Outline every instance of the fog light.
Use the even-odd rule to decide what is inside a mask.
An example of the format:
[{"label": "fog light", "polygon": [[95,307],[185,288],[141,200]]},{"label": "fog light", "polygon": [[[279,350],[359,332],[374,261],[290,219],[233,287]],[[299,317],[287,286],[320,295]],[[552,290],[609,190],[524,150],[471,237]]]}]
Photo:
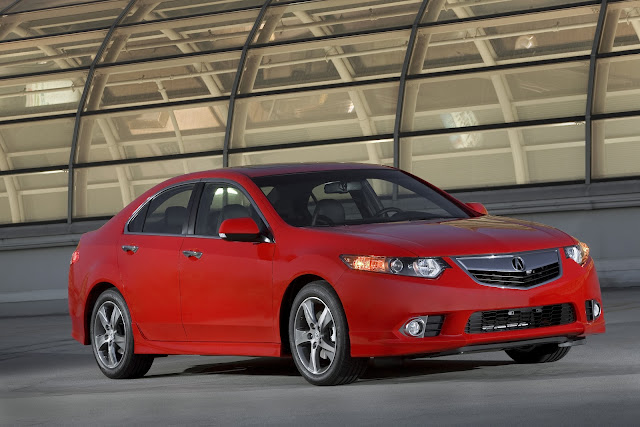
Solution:
[{"label": "fog light", "polygon": [[425,324],[424,320],[420,318],[416,318],[409,321],[405,326],[405,332],[410,336],[415,337],[419,337],[423,335],[425,330]]},{"label": "fog light", "polygon": [[600,318],[599,317],[601,313],[601,309],[600,304],[596,301],[594,301],[593,308],[593,315],[594,319]]},{"label": "fog light", "polygon": [[587,300],[585,303],[587,321],[594,321],[598,319],[602,313],[602,308],[598,301],[594,300]]}]

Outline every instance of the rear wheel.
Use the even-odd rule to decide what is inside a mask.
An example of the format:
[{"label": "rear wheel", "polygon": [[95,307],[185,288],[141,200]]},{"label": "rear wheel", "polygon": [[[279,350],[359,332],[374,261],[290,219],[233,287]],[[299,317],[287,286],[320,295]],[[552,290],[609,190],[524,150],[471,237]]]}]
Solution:
[{"label": "rear wheel", "polygon": [[308,382],[315,385],[335,385],[346,384],[356,381],[366,368],[368,359],[352,358],[350,354],[350,346],[347,323],[343,308],[335,292],[326,281],[316,281],[308,284],[298,293],[293,303],[289,319],[289,337],[291,350],[297,369]]},{"label": "rear wheel", "polygon": [[108,289],[99,296],[94,306],[91,317],[90,330],[91,342],[94,356],[100,369],[107,377],[115,379],[132,378],[138,378],[144,376],[149,370],[153,362],[153,355],[134,355],[134,343],[131,325],[131,318],[125,302],[122,296],[117,290]]},{"label": "rear wheel", "polygon": [[560,347],[556,344],[540,344],[506,350],[505,351],[508,356],[518,363],[526,364],[555,362],[563,358],[569,351],[571,347]]}]

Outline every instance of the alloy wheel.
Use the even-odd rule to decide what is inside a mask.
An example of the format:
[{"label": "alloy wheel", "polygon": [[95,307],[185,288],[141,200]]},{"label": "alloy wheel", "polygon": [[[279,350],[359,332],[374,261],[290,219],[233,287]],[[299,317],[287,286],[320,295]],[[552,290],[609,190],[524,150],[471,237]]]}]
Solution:
[{"label": "alloy wheel", "polygon": [[331,366],[334,360],[337,348],[336,341],[336,328],[333,316],[328,306],[320,299],[316,297],[308,297],[299,306],[296,313],[294,325],[295,343],[295,348],[301,362],[306,370],[311,374],[318,375],[325,373]]},{"label": "alloy wheel", "polygon": [[122,313],[118,306],[113,301],[106,301],[101,305],[96,314],[94,321],[94,338],[93,343],[100,362],[106,367],[110,369],[117,367],[125,356],[127,339],[126,335],[127,331]]}]

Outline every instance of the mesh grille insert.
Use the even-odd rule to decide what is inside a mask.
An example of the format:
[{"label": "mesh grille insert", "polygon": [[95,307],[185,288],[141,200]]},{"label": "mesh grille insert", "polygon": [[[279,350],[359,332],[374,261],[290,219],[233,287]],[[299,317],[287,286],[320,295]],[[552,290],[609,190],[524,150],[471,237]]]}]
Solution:
[{"label": "mesh grille insert", "polygon": [[465,330],[466,333],[471,334],[506,331],[522,329],[528,329],[569,324],[576,321],[575,310],[570,303],[535,307],[531,307],[479,312],[473,313],[468,320]]},{"label": "mesh grille insert", "polygon": [[559,263],[555,263],[524,272],[485,271],[477,270],[468,270],[471,275],[478,281],[485,284],[510,287],[528,288],[551,280],[559,276],[560,272],[560,267]]}]

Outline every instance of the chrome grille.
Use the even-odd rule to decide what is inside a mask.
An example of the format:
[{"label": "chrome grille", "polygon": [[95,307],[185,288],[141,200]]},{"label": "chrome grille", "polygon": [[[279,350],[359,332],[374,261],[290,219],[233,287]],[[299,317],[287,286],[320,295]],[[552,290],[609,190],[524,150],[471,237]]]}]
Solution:
[{"label": "chrome grille", "polygon": [[575,310],[570,303],[552,305],[489,311],[477,312],[471,315],[466,325],[465,332],[471,334],[506,331],[522,329],[527,329],[563,325],[573,323],[576,319]]},{"label": "chrome grille", "polygon": [[517,287],[526,288],[540,284],[551,280],[557,277],[560,272],[559,262],[525,272],[509,272],[491,271],[469,270],[469,273],[478,281],[486,284],[509,287]]},{"label": "chrome grille", "polygon": [[513,254],[465,257],[455,258],[456,262],[478,283],[491,286],[526,289],[552,281],[561,276],[561,266],[558,251],[554,249],[550,250]]}]

